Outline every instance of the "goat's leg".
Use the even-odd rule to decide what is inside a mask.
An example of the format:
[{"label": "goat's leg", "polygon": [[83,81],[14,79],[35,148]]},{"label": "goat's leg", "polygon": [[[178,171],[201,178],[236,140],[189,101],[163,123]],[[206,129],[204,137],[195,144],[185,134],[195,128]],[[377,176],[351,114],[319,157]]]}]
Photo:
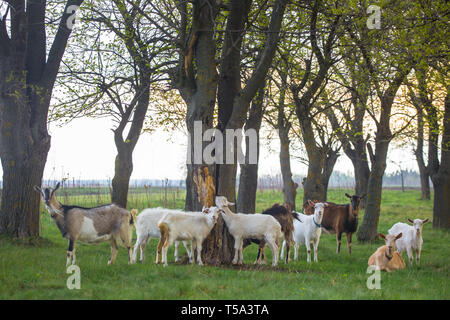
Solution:
[{"label": "goat's leg", "polygon": [[347,243],[348,253],[351,254],[352,237],[352,235],[354,233],[349,232],[351,233],[346,233]]},{"label": "goat's leg", "polygon": [[266,240],[270,247],[272,251],[272,266],[277,266],[278,264],[278,259],[279,249],[274,238],[269,241],[270,240]]},{"label": "goat's leg", "polygon": [[315,240],[313,244],[314,252],[314,262],[318,262],[318,247],[320,239],[321,238],[319,238]]},{"label": "goat's leg", "polygon": [[[135,263],[137,259],[137,253],[138,249],[142,246],[141,245],[142,238],[138,236],[137,240],[136,241],[135,245],[133,249],[133,263]],[[141,254],[140,256],[142,262],[142,248],[141,250]]]},{"label": "goat's leg", "polygon": [[[146,246],[147,245],[150,238],[151,237],[145,237],[141,243],[140,246],[140,261],[141,263],[144,262],[145,258],[145,254]],[[136,258],[133,259],[136,261]]]},{"label": "goat's leg", "polygon": [[239,247],[239,256],[238,260],[239,258],[238,264],[241,265],[243,264],[243,239],[241,239]]},{"label": "goat's leg", "polygon": [[184,246],[187,252],[188,258],[191,259],[192,251],[191,253],[192,249],[192,240],[189,242],[191,242],[191,246],[189,249],[189,246],[188,241],[181,241],[183,242],[183,246]]},{"label": "goat's leg", "polygon": [[420,264],[420,260],[421,250],[419,247],[417,250],[416,248],[416,265],[419,265]]},{"label": "goat's leg", "polygon": [[180,241],[175,241],[174,248],[174,256],[175,262],[178,262],[179,258],[178,257],[178,250],[180,243]]},{"label": "goat's leg", "polygon": [[337,232],[336,234],[337,244],[337,249],[336,253],[340,253],[341,241],[342,234],[341,232]]},{"label": "goat's leg", "polygon": [[117,256],[118,251],[118,247],[114,238],[110,241],[111,247],[111,256],[109,261],[108,262],[109,265],[114,264],[115,261]]},{"label": "goat's leg", "polygon": [[75,241],[71,239],[69,239],[68,242],[67,258],[66,262],[66,266],[69,266],[70,264],[74,264],[73,259],[72,260],[74,253],[74,247]]},{"label": "goat's leg", "polygon": [[409,260],[409,266],[412,267],[413,263],[413,249],[410,247],[409,247],[406,249]]},{"label": "goat's leg", "polygon": [[298,259],[298,253],[299,245],[298,243],[294,241],[294,261],[297,261]]},{"label": "goat's leg", "polygon": [[197,264],[199,265],[203,265],[203,263],[201,257],[202,246],[202,242],[199,238],[197,242],[197,240],[193,240],[197,243]]},{"label": "goat's leg", "polygon": [[232,261],[233,266],[234,265],[238,263],[239,254],[241,239],[238,237],[236,237],[234,243],[234,257]]},{"label": "goat's leg", "polygon": [[162,249],[162,260],[163,266],[167,266],[168,265],[168,261],[167,256],[168,249],[173,243],[174,241],[175,240],[170,237],[170,233],[168,236],[168,238],[164,243]]},{"label": "goat's leg", "polygon": [[290,253],[291,242],[289,241],[287,242],[286,251],[286,256],[285,263],[286,265],[289,261]]},{"label": "goat's leg", "polygon": [[284,252],[286,245],[286,240],[284,240],[281,247],[280,259],[283,259],[284,257]]},{"label": "goat's leg", "polygon": [[197,242],[194,238],[192,241],[191,252],[191,256],[189,260],[189,263],[193,264],[194,262],[195,264],[195,254],[197,247]]},{"label": "goat's leg", "polygon": [[308,239],[306,239],[305,244],[307,251],[307,262],[310,263],[311,261],[311,255],[310,240]]}]

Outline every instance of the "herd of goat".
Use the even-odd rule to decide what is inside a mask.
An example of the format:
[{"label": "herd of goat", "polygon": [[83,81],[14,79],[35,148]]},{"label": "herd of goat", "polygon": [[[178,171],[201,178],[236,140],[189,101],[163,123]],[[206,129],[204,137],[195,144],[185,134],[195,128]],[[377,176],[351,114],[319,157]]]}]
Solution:
[{"label": "herd of goat", "polygon": [[[272,267],[278,264],[279,246],[282,245],[280,257],[288,264],[290,247],[294,244],[294,260],[298,259],[298,249],[301,244],[306,245],[307,255],[307,262],[311,262],[311,243],[314,250],[314,261],[318,263],[318,246],[322,230],[328,233],[336,233],[337,253],[340,252],[342,234],[346,233],[348,253],[351,254],[351,242],[353,233],[357,230],[359,209],[362,196],[345,194],[350,200],[350,204],[340,204],[307,200],[303,206],[303,214],[292,211],[289,205],[276,204],[260,214],[251,214],[233,213],[229,207],[235,205],[222,196],[216,196],[215,205],[200,212],[186,212],[181,210],[161,208],[149,208],[144,210],[137,216],[137,209],[129,211],[114,204],[92,208],[64,205],[57,200],[55,193],[60,186],[59,182],[55,188],[41,188],[35,185],[35,190],[41,194],[46,208],[59,229],[63,237],[68,239],[67,265],[76,263],[75,248],[76,242],[95,243],[110,241],[111,247],[111,255],[108,264],[113,264],[117,255],[118,247],[122,246],[128,249],[129,263],[135,263],[140,250],[140,261],[144,262],[146,245],[151,238],[159,238],[156,257],[156,263],[168,264],[167,257],[168,248],[174,243],[175,262],[179,261],[178,250],[181,241],[186,249],[190,263],[194,263],[196,251],[198,265],[203,265],[201,256],[202,244],[213,228],[221,215],[230,233],[234,239],[234,253],[233,264],[243,264],[243,249],[252,242],[257,243],[259,247],[256,263],[261,264],[265,263],[264,247],[267,243],[272,252]],[[375,266],[380,270],[390,271],[405,268],[405,263],[400,253],[406,251],[412,267],[414,252],[418,265],[423,242],[422,235],[422,226],[429,220],[407,219],[413,226],[400,222],[395,224],[389,231],[388,235],[379,234],[385,241],[385,245],[380,247],[369,258],[368,265]],[[132,238],[134,226],[136,229],[137,239],[133,249]]]}]

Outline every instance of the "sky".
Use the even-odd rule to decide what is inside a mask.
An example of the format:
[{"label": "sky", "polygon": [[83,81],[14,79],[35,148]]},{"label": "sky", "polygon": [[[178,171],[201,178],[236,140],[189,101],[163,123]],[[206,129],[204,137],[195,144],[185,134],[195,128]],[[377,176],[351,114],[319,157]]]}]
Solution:
[{"label": "sky", "polygon": [[[116,152],[111,129],[115,125],[110,119],[104,118],[96,119],[82,118],[76,119],[61,127],[53,123],[49,123],[49,132],[51,136],[51,145],[44,173],[44,180],[51,179],[60,179],[64,177],[86,180],[97,179],[112,179],[114,172],[114,161]],[[185,166],[187,138],[184,133],[179,131],[169,133],[159,129],[149,133],[142,133],[133,155],[134,163],[134,169],[131,179],[185,179]],[[264,141],[261,144],[261,150],[259,171],[260,175],[275,175],[280,173],[278,153],[279,152],[278,141],[272,141],[269,149]],[[391,143],[388,159],[387,173],[399,170],[390,160],[402,162],[404,168],[417,170],[416,162],[411,150],[403,149],[396,149]],[[353,168],[350,160],[342,153],[337,162],[335,170],[347,173],[353,173]],[[291,159],[292,174],[304,175],[308,167],[295,159]]]}]

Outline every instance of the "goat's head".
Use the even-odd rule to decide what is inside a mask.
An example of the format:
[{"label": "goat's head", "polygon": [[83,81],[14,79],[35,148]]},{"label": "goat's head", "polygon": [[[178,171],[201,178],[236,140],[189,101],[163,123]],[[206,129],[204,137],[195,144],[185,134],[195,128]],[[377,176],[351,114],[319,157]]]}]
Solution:
[{"label": "goat's head", "polygon": [[314,217],[316,220],[316,222],[320,224],[322,220],[324,211],[324,208],[329,205],[326,203],[325,203],[318,202],[314,204]]},{"label": "goat's head", "polygon": [[216,196],[215,198],[215,202],[217,206],[221,209],[225,207],[232,206],[235,204],[230,202],[229,202],[225,196]]},{"label": "goat's head", "polygon": [[310,215],[314,214],[314,204],[318,202],[317,200],[311,201],[312,200],[308,200],[304,203],[303,208],[303,213],[306,215]]},{"label": "goat's head", "polygon": [[213,206],[209,208],[207,208],[203,207],[203,211],[202,212],[211,217],[211,218],[213,225],[218,221],[219,213],[220,215],[223,211],[223,210],[218,208],[218,207]]},{"label": "goat's head", "polygon": [[59,181],[55,187],[55,188],[48,187],[43,189],[42,189],[38,186],[34,185],[34,190],[40,193],[44,202],[45,206],[46,207],[48,211],[52,212],[52,207],[51,209],[52,202],[56,202],[56,198],[55,194],[56,190],[60,187]]},{"label": "goat's head", "polygon": [[361,200],[362,199],[367,195],[365,193],[363,196],[353,195],[351,196],[347,193],[345,193],[345,196],[349,198],[351,203],[352,209],[354,212],[358,212]]},{"label": "goat's head", "polygon": [[413,226],[416,231],[417,235],[420,235],[422,231],[423,224],[424,224],[430,220],[428,218],[424,220],[418,219],[413,220],[408,218],[408,221],[413,224]]},{"label": "goat's head", "polygon": [[402,233],[400,233],[397,235],[392,235],[390,234],[386,235],[386,236],[381,233],[377,234],[386,241],[385,242],[385,243],[388,249],[388,255],[391,257],[396,248],[395,241],[396,243],[396,240],[402,237]]}]

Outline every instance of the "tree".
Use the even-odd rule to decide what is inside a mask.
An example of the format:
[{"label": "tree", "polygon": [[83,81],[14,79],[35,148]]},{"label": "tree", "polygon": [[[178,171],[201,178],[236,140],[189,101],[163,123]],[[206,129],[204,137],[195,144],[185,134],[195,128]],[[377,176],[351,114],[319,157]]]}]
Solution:
[{"label": "tree", "polygon": [[[99,117],[112,116],[117,125],[113,130],[117,152],[114,176],[112,180],[112,202],[126,208],[130,178],[133,170],[133,160],[132,155],[143,128],[149,104],[152,99],[159,99],[152,84],[161,80],[164,68],[174,62],[167,58],[172,50],[171,38],[166,35],[155,25],[159,23],[152,18],[152,11],[157,4],[153,1],[107,0],[90,2],[82,17],[84,24],[75,36],[78,45],[72,47],[70,58],[66,59],[59,82],[68,94],[63,95],[61,103],[53,109],[54,118],[73,119],[80,116]],[[153,98],[150,92],[153,88]]]},{"label": "tree", "polygon": [[[440,23],[438,11],[442,9],[440,5],[434,6],[427,6],[402,2],[388,5],[382,3],[381,10],[385,18],[383,28],[371,30],[367,29],[365,15],[360,13],[366,8],[358,7],[355,16],[354,23],[347,25],[348,34],[358,49],[368,72],[379,108],[367,111],[376,125],[376,132],[374,141],[375,149],[369,142],[367,146],[371,163],[371,172],[368,184],[368,193],[364,218],[357,235],[359,241],[374,241],[377,232],[382,194],[382,181],[386,166],[386,161],[389,145],[392,140],[402,129],[393,132],[391,126],[391,119],[394,114],[394,102],[398,91],[415,65],[417,65],[424,56],[440,55],[442,48],[439,47],[442,42],[442,33],[437,31],[436,24]],[[407,122],[403,129],[408,126]]]},{"label": "tree", "polygon": [[[335,163],[338,157],[338,151],[332,148],[332,140],[325,141],[325,131],[321,130],[315,130],[313,120],[315,116],[319,117],[324,110],[317,101],[324,87],[328,72],[331,66],[336,62],[336,58],[333,54],[333,50],[341,18],[340,14],[333,14],[333,7],[328,3],[323,3],[318,0],[312,4],[309,25],[309,44],[311,47],[311,56],[306,62],[305,72],[299,83],[295,83],[290,86],[294,100],[296,113],[300,126],[303,141],[306,151],[308,159],[308,171],[306,179],[304,182],[304,199],[312,199],[321,201],[325,201],[326,197],[328,181]],[[319,22],[326,25],[328,30],[322,41],[322,46],[319,46],[318,37],[318,26],[319,16],[324,18]],[[313,72],[314,68],[313,55],[316,61],[317,73]],[[323,123],[316,126],[316,129],[326,128]],[[322,145],[318,144],[318,140],[322,142]]]},{"label": "tree", "polygon": [[[44,0],[27,1],[23,0],[8,0],[0,24],[0,154],[3,171],[3,190],[0,211],[0,232],[20,238],[39,237],[40,209],[40,195],[32,190],[35,184],[40,186],[51,139],[47,129],[47,118],[54,85],[60,65],[72,28],[75,10],[82,4],[83,0],[69,0],[63,2],[64,8],[54,35],[48,32],[46,23],[55,8]],[[6,1],[2,1],[2,10]]]}]

